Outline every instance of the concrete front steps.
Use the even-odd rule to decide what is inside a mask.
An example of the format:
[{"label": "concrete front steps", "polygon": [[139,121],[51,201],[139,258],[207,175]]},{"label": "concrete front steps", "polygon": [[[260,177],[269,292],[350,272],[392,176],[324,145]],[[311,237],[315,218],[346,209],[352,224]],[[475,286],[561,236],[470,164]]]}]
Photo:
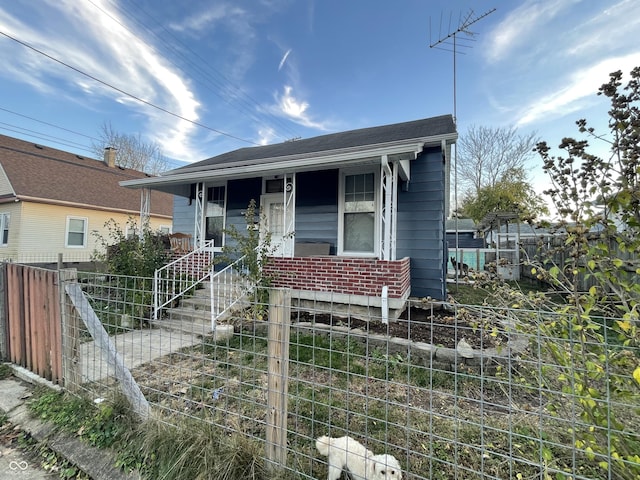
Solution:
[{"label": "concrete front steps", "polygon": [[[211,297],[210,282],[203,282],[193,295],[182,297],[177,306],[164,309],[162,317],[156,321],[152,321],[152,325],[165,329],[191,335],[206,336],[212,335]],[[229,298],[231,293],[239,288],[237,285],[221,284],[214,284],[214,301],[221,305]],[[224,323],[232,315],[232,311],[227,311],[215,320],[219,334],[224,336],[228,334],[229,326],[232,334],[234,328]]]}]

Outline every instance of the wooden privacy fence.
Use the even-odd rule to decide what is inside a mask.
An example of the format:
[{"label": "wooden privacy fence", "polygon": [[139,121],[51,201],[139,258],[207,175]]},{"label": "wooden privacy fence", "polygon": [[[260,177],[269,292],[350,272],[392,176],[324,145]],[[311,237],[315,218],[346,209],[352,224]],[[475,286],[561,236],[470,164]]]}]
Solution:
[{"label": "wooden privacy fence", "polygon": [[62,383],[62,341],[59,287],[58,282],[58,271],[49,270],[11,263],[5,263],[0,266],[4,289],[2,315],[4,344],[0,353],[13,363],[24,367],[42,377],[57,383]]}]

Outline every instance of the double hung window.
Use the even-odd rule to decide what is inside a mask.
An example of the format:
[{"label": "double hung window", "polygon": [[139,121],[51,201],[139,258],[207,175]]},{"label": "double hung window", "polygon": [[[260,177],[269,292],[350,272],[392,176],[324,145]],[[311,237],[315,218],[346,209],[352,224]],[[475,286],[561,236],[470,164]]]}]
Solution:
[{"label": "double hung window", "polygon": [[9,235],[9,231],[10,215],[7,213],[2,213],[0,216],[0,245],[5,246],[8,244]]},{"label": "double hung window", "polygon": [[87,218],[79,217],[67,217],[66,236],[66,247],[79,248],[86,247],[87,233],[87,226],[88,222]]},{"label": "double hung window", "polygon": [[374,172],[347,174],[342,175],[341,201],[342,210],[341,219],[341,228],[342,252],[348,254],[360,254],[367,255],[376,253],[376,227],[377,223],[376,176]]}]

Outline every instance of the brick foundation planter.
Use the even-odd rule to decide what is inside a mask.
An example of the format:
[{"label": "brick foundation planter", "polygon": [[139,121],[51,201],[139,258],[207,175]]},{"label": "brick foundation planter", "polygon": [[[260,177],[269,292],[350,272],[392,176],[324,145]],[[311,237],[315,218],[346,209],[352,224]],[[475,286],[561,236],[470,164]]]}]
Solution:
[{"label": "brick foundation planter", "polygon": [[274,278],[272,285],[276,287],[286,287],[296,290],[319,292],[326,292],[343,295],[350,295],[372,297],[380,297],[383,286],[388,286],[388,298],[393,299],[405,299],[410,289],[410,259],[406,257],[400,260],[391,261],[368,258],[339,257],[334,256],[318,256],[314,257],[294,257],[290,258],[272,257],[265,267],[265,273]]}]

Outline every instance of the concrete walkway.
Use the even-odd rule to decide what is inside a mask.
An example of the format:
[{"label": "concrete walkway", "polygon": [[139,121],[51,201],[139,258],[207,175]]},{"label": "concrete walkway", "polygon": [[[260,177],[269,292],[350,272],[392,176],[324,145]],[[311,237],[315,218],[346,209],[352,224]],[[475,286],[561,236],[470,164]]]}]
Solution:
[{"label": "concrete walkway", "polygon": [[[193,321],[190,325],[185,321],[185,328],[181,329],[174,328],[170,330],[163,328],[140,329],[109,337],[110,341],[125,365],[129,370],[158,358],[201,343],[203,334],[211,333],[210,327],[206,333],[200,328],[193,328]],[[94,341],[81,344],[81,356],[82,382],[102,380],[115,374],[114,361],[109,359],[108,350]],[[218,325],[215,337],[220,338],[228,338],[233,335],[233,325]]]}]

